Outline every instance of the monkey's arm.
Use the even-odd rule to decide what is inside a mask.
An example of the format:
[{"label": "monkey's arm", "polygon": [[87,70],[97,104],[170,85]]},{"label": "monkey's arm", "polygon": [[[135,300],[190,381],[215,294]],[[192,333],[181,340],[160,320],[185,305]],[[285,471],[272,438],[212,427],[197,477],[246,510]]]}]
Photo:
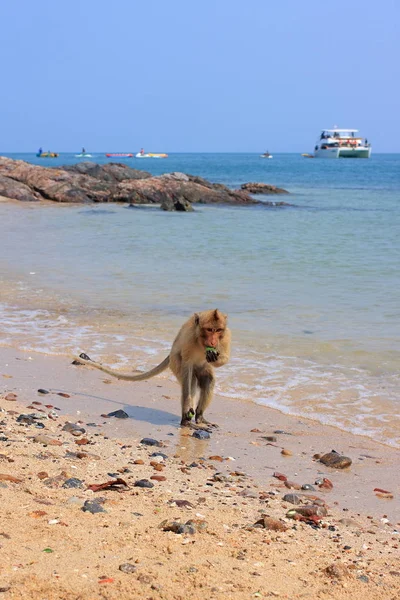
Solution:
[{"label": "monkey's arm", "polygon": [[169,356],[164,359],[164,361],[150,371],[136,375],[127,374],[114,371],[100,364],[93,361],[85,354],[81,354],[80,356],[75,358],[77,362],[93,367],[102,371],[117,378],[122,380],[133,381],[140,381],[148,379],[162,372],[168,368],[170,359],[169,360]]}]

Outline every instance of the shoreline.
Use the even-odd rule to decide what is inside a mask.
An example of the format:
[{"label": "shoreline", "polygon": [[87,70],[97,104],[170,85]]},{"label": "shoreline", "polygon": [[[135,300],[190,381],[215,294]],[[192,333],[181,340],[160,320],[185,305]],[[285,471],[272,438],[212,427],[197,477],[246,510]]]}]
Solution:
[{"label": "shoreline", "polygon": [[[221,425],[208,442],[194,439],[191,430],[179,428],[178,386],[162,379],[133,383],[109,380],[96,370],[72,366],[69,357],[39,355],[0,347],[1,419],[0,488],[2,505],[0,528],[0,586],[6,597],[60,599],[66,597],[119,599],[137,597],[172,600],[211,598],[325,598],[358,600],[395,598],[400,572],[397,556],[400,530],[399,489],[394,482],[399,453],[394,449],[247,402],[215,397],[207,416]],[[296,508],[284,494],[297,494],[303,507],[318,502],[325,516],[315,521],[293,521],[287,512]],[[333,440],[335,449],[353,458],[352,467],[340,471],[325,466],[311,458],[317,452],[330,452]],[[45,425],[42,429],[16,422],[20,413],[41,415],[54,414],[54,419],[37,419]],[[93,492],[88,486],[114,480],[117,476],[129,485]],[[377,498],[370,487],[390,485],[393,499]],[[101,414],[120,409],[128,411],[130,419],[102,418]],[[70,420],[86,430],[76,437],[62,428]],[[84,503],[93,503],[107,512],[91,514],[82,510]],[[194,524],[179,533],[162,529],[185,523],[192,518]],[[143,437],[155,438],[163,445],[157,448],[139,444]],[[333,490],[319,488],[314,480],[325,477],[333,483]],[[151,489],[136,488],[133,482],[144,478],[155,484]],[[315,491],[301,491],[291,486],[305,483],[314,484]],[[71,490],[64,483],[74,477],[83,485]],[[261,438],[280,429],[275,444]],[[273,476],[274,470],[287,475],[290,486]],[[167,454],[166,460],[151,458],[154,450]],[[40,387],[49,390],[49,394],[38,394]],[[260,518],[264,525],[252,527]]]}]

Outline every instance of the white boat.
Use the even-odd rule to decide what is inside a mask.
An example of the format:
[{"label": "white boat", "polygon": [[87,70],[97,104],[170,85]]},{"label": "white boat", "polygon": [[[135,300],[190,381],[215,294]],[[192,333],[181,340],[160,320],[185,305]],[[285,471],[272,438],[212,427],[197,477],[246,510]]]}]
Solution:
[{"label": "white boat", "polygon": [[260,155],[260,157],[265,158],[272,159],[273,157],[274,156],[267,151],[265,152],[264,153]]},{"label": "white boat", "polygon": [[358,136],[358,130],[354,129],[340,129],[336,128],[330,129],[323,129],[317,141],[314,151],[314,158],[370,158],[372,148],[368,140]]},{"label": "white boat", "polygon": [[168,154],[164,153],[146,153],[140,152],[135,155],[136,158],[167,158],[168,156]]}]

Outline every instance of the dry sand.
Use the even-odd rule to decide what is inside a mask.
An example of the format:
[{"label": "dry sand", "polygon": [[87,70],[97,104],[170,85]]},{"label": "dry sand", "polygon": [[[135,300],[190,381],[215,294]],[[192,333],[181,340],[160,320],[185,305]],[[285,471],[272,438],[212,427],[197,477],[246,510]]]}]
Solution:
[{"label": "dry sand", "polygon": [[[398,600],[400,585],[399,450],[306,420],[293,418],[249,402],[215,398],[207,416],[221,425],[206,442],[193,439],[191,430],[179,429],[178,385],[163,377],[136,384],[108,379],[98,371],[72,366],[68,358],[25,353],[9,348],[0,348],[0,499],[0,591],[5,598],[94,600],[99,598],[173,600],[208,598],[309,598]],[[282,498],[289,493],[300,495],[301,507],[313,504],[313,495],[328,513],[319,520],[299,521],[287,516],[288,511],[299,507]],[[326,467],[313,456],[333,450],[352,458],[352,465],[343,471]],[[177,533],[159,528],[163,521],[184,523],[194,519],[194,533]],[[16,422],[20,413],[44,415],[44,429]],[[109,481],[121,477],[127,485],[93,492],[88,486]],[[93,514],[81,510],[85,501],[98,501],[105,512]],[[68,422],[79,423],[86,431],[77,436],[61,429]],[[120,409],[127,411],[130,419],[105,418],[100,415]],[[266,515],[272,518],[272,529],[252,526]],[[163,447],[150,447],[140,443],[144,436],[160,441]],[[81,488],[62,487],[70,477],[82,481]],[[333,490],[322,489],[314,482],[326,478],[332,482]],[[140,478],[153,482],[153,489],[134,487]],[[375,487],[390,491],[392,499],[376,495]],[[275,471],[285,474],[291,485],[273,477]],[[305,483],[314,485],[314,492],[295,489]],[[155,451],[167,454],[165,461],[150,455]],[[51,391],[45,395],[37,393],[39,387]],[[276,436],[276,441],[268,442],[264,436]]]}]

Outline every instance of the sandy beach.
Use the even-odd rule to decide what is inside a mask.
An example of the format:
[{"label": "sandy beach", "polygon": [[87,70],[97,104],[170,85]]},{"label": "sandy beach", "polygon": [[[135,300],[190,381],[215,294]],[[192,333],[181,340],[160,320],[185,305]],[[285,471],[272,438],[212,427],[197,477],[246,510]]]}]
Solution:
[{"label": "sandy beach", "polygon": [[[397,599],[400,577],[399,544],[400,520],[398,468],[399,450],[307,420],[290,417],[250,402],[215,397],[208,416],[220,426],[207,441],[194,439],[191,430],[179,428],[178,385],[163,377],[135,384],[111,380],[95,370],[71,365],[69,357],[26,353],[10,348],[0,348],[1,405],[0,493],[2,505],[0,531],[0,589],[4,597],[45,599],[144,598],[175,600],[187,598],[306,598]],[[329,468],[315,458],[333,450],[352,459],[352,466],[342,469]],[[130,418],[104,417],[115,410],[124,410]],[[158,441],[158,447],[142,444],[143,437]]]}]

